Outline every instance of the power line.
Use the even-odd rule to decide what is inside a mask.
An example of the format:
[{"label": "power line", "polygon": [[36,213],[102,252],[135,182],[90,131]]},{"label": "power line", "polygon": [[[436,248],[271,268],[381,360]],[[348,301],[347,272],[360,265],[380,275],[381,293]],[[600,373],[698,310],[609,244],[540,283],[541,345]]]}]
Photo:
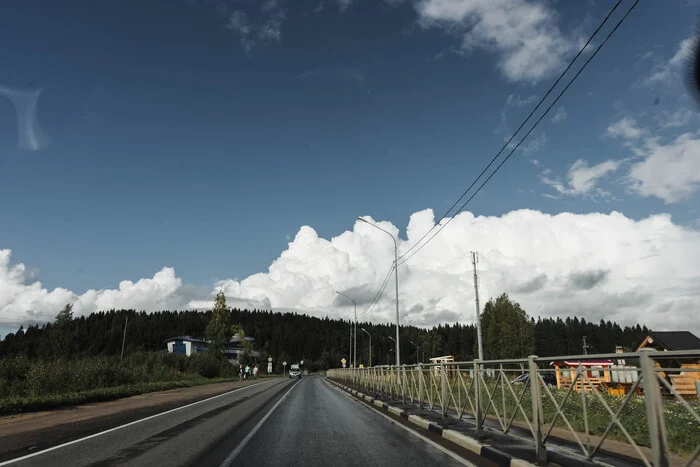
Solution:
[{"label": "power line", "polygon": [[385,289],[387,286],[393,270],[393,263],[392,266],[389,270],[381,286],[367,309],[358,316],[358,318],[363,316],[370,312],[373,308],[378,302],[381,298]]},{"label": "power line", "polygon": [[376,294],[374,298],[367,309],[358,316],[358,318],[363,316],[370,312],[376,304],[380,300],[383,293],[388,284],[392,272],[394,268],[393,263],[392,266],[389,270],[380,288]]},{"label": "power line", "polygon": [[496,154],[489,163],[462,194],[431,228],[411,247],[400,256],[399,260],[410,254],[413,249],[417,247],[450,213],[462,200],[500,156],[526,124],[534,114],[542,105],[546,99],[574,64],[593,39],[622,2],[622,0],[618,1],[597,28],[592,34],[584,45],[578,52],[565,69],[551,86],[546,93],[539,101],[537,105],[523,121],[517,129]]},{"label": "power line", "polygon": [[[590,62],[607,42],[636,6],[640,0],[636,0],[633,4],[601,43],[559,94],[518,143],[494,170],[489,176],[465,202],[460,206],[455,215],[462,211],[466,206],[482,189],[509,159],[512,155],[539,124],[578,77]],[[431,237],[403,260],[398,264],[401,265],[405,263],[423,248],[450,223],[454,216],[447,219]]]}]

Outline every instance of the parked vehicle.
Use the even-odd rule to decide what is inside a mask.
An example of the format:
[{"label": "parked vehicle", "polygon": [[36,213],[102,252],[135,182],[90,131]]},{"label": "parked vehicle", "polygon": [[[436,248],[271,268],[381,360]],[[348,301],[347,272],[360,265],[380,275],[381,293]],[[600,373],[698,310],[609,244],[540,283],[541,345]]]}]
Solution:
[{"label": "parked vehicle", "polygon": [[[555,387],[557,386],[556,377],[553,373],[540,373],[540,375],[547,386]],[[529,373],[525,373],[520,375],[516,378],[511,381],[511,383],[524,384],[528,381],[529,377]]]}]

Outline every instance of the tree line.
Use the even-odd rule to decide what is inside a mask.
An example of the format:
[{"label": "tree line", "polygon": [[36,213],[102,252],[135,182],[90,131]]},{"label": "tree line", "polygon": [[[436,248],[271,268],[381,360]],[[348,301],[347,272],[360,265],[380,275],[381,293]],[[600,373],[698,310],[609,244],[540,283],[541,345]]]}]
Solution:
[{"label": "tree line", "polygon": [[[0,343],[0,357],[22,354],[29,358],[53,359],[101,355],[120,355],[125,323],[128,317],[125,345],[125,354],[141,351],[165,351],[165,340],[175,336],[214,337],[213,346],[219,348],[236,331],[256,339],[252,346],[261,353],[260,360],[265,363],[272,356],[276,370],[281,370],[283,361],[291,363],[303,360],[309,370],[340,367],[342,358],[349,360],[351,321],[272,311],[230,309],[217,297],[216,309],[207,311],[161,311],[150,313],[127,310],[100,311],[86,316],[73,317],[70,304],[61,311],[53,323],[31,325],[9,334]],[[530,355],[548,356],[584,354],[583,341],[585,336],[588,353],[614,353],[616,345],[632,352],[649,331],[645,326],[621,326],[610,321],[590,322],[578,317],[534,319],[516,302],[504,294],[485,303],[481,317],[484,354],[485,359],[521,358]],[[401,362],[409,365],[436,356],[453,355],[458,362],[472,360],[478,355],[476,329],[473,324],[440,324],[430,329],[407,326],[400,326]],[[369,365],[369,340],[362,327],[372,336],[372,364],[393,364],[395,327],[392,323],[381,324],[362,322],[357,325],[357,359],[360,364]]]}]

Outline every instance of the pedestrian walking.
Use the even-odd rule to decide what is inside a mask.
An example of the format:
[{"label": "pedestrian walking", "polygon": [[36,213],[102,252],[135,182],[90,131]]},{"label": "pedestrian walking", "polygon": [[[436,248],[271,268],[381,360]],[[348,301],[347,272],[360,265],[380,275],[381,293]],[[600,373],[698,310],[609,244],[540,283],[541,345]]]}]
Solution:
[{"label": "pedestrian walking", "polygon": [[258,367],[258,365],[256,364],[253,369],[253,373],[254,379],[257,379],[257,375],[259,370]]}]

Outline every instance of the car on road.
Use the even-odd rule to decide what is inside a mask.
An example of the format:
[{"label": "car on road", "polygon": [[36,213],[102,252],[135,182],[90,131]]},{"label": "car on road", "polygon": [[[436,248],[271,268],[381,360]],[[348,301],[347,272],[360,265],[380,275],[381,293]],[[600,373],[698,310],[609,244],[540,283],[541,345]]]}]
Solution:
[{"label": "car on road", "polygon": [[300,368],[298,364],[293,364],[290,366],[289,377],[290,378],[295,378],[301,379],[301,372]]},{"label": "car on road", "polygon": [[[556,378],[555,374],[549,373],[540,373],[540,375],[547,386],[553,387],[557,385]],[[511,381],[511,383],[519,383],[525,384],[529,378],[529,374],[525,373],[520,375],[516,378]]]}]

